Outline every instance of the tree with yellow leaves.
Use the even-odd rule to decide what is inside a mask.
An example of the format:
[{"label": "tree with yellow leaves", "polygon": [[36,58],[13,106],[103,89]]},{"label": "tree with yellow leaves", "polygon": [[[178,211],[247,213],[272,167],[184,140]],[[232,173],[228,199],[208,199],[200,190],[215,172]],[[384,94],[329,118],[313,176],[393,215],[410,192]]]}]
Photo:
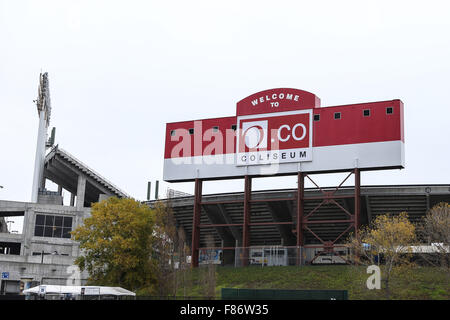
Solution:
[{"label": "tree with yellow leaves", "polygon": [[389,299],[390,290],[389,286],[394,266],[406,265],[410,263],[411,247],[415,241],[415,226],[409,220],[406,211],[397,215],[387,214],[377,216],[370,227],[368,226],[361,228],[357,237],[352,237],[351,244],[354,254],[354,261],[361,263],[365,261],[374,264],[376,259],[382,256],[384,264],[383,273],[386,286],[386,292]]},{"label": "tree with yellow leaves", "polygon": [[90,282],[97,285],[120,286],[134,291],[142,287],[151,288],[157,284],[156,272],[157,264],[154,253],[155,236],[154,232],[155,214],[148,206],[132,199],[119,199],[114,196],[106,200],[93,204],[90,217],[86,218],[81,226],[72,232],[72,239],[79,242],[83,254],[74,261],[81,270],[88,270],[90,277]]}]

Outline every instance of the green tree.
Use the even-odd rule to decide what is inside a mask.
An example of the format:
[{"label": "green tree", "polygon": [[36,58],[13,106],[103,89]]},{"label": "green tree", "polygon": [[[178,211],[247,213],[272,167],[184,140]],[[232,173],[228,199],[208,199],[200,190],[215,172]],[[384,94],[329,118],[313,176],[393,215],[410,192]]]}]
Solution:
[{"label": "green tree", "polygon": [[120,199],[112,197],[101,202],[93,204],[90,217],[86,218],[81,226],[72,232],[72,238],[80,243],[82,254],[75,262],[81,270],[87,270],[90,276],[89,282],[97,285],[120,286],[134,291],[144,287],[150,291],[157,286],[157,263],[154,248],[156,239],[154,230],[155,222],[155,212],[146,205],[132,199]]}]

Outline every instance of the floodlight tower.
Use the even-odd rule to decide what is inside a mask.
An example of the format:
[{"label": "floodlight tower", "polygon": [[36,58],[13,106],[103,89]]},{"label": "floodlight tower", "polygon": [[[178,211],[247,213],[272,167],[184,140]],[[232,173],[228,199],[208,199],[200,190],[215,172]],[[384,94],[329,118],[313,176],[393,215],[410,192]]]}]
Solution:
[{"label": "floodlight tower", "polygon": [[49,142],[47,142],[47,131],[50,123],[51,109],[48,74],[47,72],[40,74],[40,80],[38,90],[38,97],[34,102],[36,103],[39,119],[39,124],[37,141],[33,181],[32,192],[32,197],[31,201],[36,203],[38,199],[39,188],[44,188],[44,181],[43,177],[46,148],[52,146],[54,141],[54,129],[52,132],[52,136]]}]

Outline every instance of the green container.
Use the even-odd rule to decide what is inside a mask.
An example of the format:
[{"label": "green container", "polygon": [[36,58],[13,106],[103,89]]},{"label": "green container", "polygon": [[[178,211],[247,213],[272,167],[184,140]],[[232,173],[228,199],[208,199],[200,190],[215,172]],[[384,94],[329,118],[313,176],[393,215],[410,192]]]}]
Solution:
[{"label": "green container", "polygon": [[221,293],[221,299],[224,300],[348,300],[348,290],[292,290],[270,289],[244,289],[222,288]]}]

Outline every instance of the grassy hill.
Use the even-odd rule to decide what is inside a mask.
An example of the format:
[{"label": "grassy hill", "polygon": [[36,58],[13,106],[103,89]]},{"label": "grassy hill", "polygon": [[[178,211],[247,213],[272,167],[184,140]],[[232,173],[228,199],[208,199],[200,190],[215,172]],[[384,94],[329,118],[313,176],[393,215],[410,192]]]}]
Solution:
[{"label": "grassy hill", "polygon": [[[366,267],[346,266],[311,266],[297,267],[293,266],[265,267],[257,267],[238,268],[228,267],[217,267],[215,275],[216,287],[215,294],[216,299],[220,299],[221,288],[283,289],[322,290],[328,289],[339,290],[348,290],[349,298],[353,300],[386,299],[386,294],[382,283],[382,290],[367,290],[366,281],[370,275],[366,273]],[[400,299],[404,300],[415,299],[450,299],[450,275],[441,269],[429,267],[414,267],[416,268],[398,270],[394,273],[391,283],[391,299]],[[179,298],[188,297],[202,297],[206,295],[204,280],[206,276],[207,268],[193,269],[185,278],[185,282],[180,278],[178,294]]]}]

